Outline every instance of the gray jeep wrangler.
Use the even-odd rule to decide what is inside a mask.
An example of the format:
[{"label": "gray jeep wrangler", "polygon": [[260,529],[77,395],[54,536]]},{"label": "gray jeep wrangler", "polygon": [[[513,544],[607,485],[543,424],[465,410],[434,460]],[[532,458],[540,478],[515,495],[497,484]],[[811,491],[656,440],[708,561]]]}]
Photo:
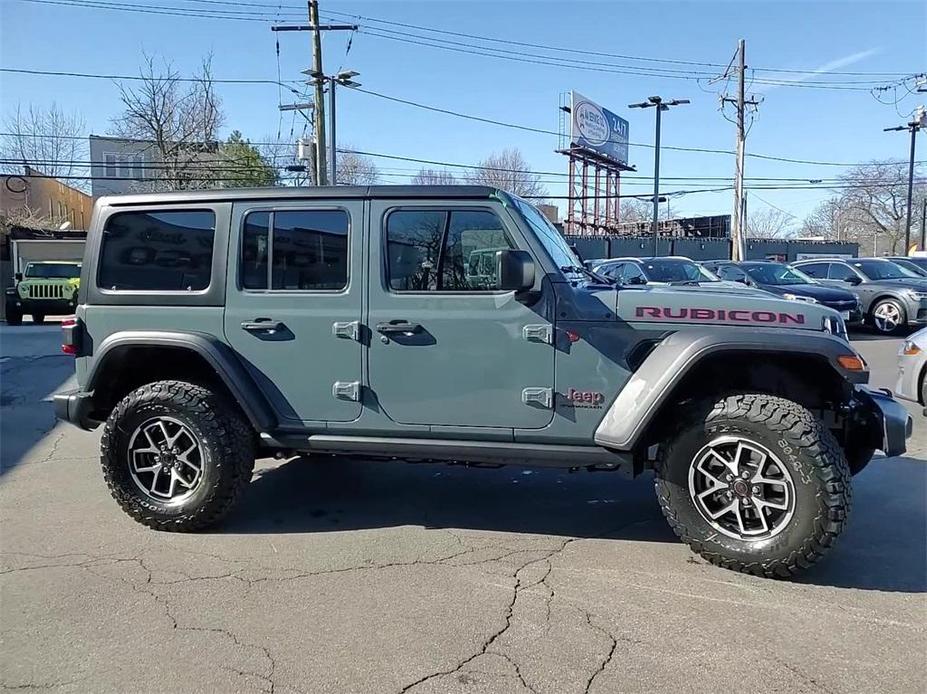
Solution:
[{"label": "gray jeep wrangler", "polygon": [[622,470],[633,476],[653,468],[658,501],[674,531],[703,557],[723,567],[769,576],[789,576],[813,563],[833,544],[845,525],[851,497],[851,475],[863,469],[877,448],[891,456],[903,453],[912,420],[890,394],[866,389],[867,366],[849,345],[840,314],[820,306],[699,288],[608,285],[583,267],[559,233],[535,208],[518,198],[488,187],[377,186],[203,191],[101,198],[95,207],[84,259],[76,318],[64,326],[64,350],[75,354],[79,390],[54,396],[57,416],[88,430],[102,424],[101,458],[104,477],[119,505],[137,521],[161,530],[192,531],[214,524],[227,513],[250,479],[256,456],[298,454]]}]

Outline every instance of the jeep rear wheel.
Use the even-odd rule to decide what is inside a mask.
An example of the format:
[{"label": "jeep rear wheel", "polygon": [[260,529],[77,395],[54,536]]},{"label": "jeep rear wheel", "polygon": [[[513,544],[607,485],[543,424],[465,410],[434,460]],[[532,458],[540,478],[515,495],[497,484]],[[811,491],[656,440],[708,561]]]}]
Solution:
[{"label": "jeep rear wheel", "polygon": [[7,324],[16,326],[17,325],[21,325],[22,321],[23,315],[22,313],[16,310],[10,310],[9,307],[6,311],[5,318]]},{"label": "jeep rear wheel", "polygon": [[101,461],[105,479],[113,496],[127,514],[139,522],[155,529],[175,531],[194,531],[213,525],[226,515],[250,480],[254,462],[253,434],[240,413],[216,394],[201,386],[179,381],[162,381],[143,386],[126,396],[116,407],[106,421],[101,441]]},{"label": "jeep rear wheel", "polygon": [[678,536],[705,559],[724,568],[770,577],[790,577],[811,566],[832,546],[845,524],[851,501],[850,472],[842,451],[834,436],[805,407],[781,398],[760,394],[741,394],[702,404],[697,420],[683,427],[665,449],[658,462],[655,488],[663,513]]}]

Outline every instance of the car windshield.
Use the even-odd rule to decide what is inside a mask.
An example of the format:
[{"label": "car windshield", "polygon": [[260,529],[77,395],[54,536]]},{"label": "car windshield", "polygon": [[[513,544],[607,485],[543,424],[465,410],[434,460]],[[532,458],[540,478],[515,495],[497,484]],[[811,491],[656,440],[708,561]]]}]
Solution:
[{"label": "car windshield", "polygon": [[648,280],[660,282],[694,282],[707,281],[700,267],[692,261],[684,259],[651,259],[643,262],[643,267]]},{"label": "car windshield", "polygon": [[765,263],[754,265],[747,265],[742,267],[756,283],[775,286],[786,285],[811,284],[813,280],[799,270],[780,263]]},{"label": "car windshield", "polygon": [[81,265],[61,263],[49,264],[29,263],[24,274],[28,278],[59,279],[66,279],[79,278]]},{"label": "car windshield", "polygon": [[852,264],[860,271],[869,279],[874,280],[907,279],[919,277],[915,273],[887,260],[862,260]]},{"label": "car windshield", "polygon": [[544,246],[554,263],[559,267],[578,267],[582,264],[555,226],[531,204],[514,195],[508,195],[522,217],[535,233],[538,239]]},{"label": "car windshield", "polygon": [[927,269],[916,263],[910,260],[898,258],[900,259],[893,259],[892,262],[920,277],[927,277]]}]

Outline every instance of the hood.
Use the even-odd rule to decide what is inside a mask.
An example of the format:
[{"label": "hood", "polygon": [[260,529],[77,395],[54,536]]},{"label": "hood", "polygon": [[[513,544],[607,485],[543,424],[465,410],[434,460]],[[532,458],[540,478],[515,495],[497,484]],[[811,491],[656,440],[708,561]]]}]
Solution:
[{"label": "hood", "polygon": [[834,287],[817,284],[804,283],[806,284],[772,285],[760,285],[767,291],[779,295],[786,293],[791,293],[800,296],[804,296],[811,297],[820,301],[854,301],[855,297],[850,291]]},{"label": "hood", "polygon": [[789,301],[765,292],[733,292],[722,288],[717,290],[694,286],[624,288],[616,292],[616,312],[619,320],[635,323],[690,324],[707,324],[821,330],[825,315],[840,320],[838,313],[822,305]]}]

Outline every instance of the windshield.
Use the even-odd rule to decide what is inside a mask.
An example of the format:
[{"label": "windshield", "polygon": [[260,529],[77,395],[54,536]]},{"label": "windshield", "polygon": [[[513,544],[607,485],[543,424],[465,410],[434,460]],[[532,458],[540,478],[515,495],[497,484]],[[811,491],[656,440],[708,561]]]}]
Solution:
[{"label": "windshield", "polygon": [[927,277],[927,269],[912,261],[907,259],[894,259],[892,262],[920,277]]},{"label": "windshield", "polygon": [[755,265],[749,265],[742,267],[756,283],[776,286],[787,285],[809,284],[813,283],[810,278],[799,270],[780,263],[766,263]]},{"label": "windshield", "polygon": [[862,260],[852,264],[863,273],[869,280],[900,279],[907,279],[919,277],[915,273],[889,261],[883,260]]},{"label": "windshield", "polygon": [[700,267],[692,261],[680,259],[652,259],[643,262],[643,266],[648,280],[660,282],[692,282],[707,281]]},{"label": "windshield", "polygon": [[555,226],[532,205],[514,195],[508,195],[523,218],[535,233],[537,238],[544,246],[554,263],[559,267],[578,267],[581,263]]},{"label": "windshield", "polygon": [[79,278],[81,265],[77,264],[47,264],[29,263],[24,274],[26,278],[64,279]]}]

